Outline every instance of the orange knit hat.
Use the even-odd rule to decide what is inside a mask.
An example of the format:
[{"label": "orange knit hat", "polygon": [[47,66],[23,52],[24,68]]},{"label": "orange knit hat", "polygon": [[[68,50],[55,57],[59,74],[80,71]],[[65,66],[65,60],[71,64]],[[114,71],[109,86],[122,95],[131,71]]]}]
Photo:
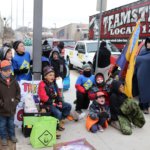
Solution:
[{"label": "orange knit hat", "polygon": [[7,60],[3,60],[3,62],[2,60],[0,64],[1,70],[6,70],[11,69],[11,63]]}]

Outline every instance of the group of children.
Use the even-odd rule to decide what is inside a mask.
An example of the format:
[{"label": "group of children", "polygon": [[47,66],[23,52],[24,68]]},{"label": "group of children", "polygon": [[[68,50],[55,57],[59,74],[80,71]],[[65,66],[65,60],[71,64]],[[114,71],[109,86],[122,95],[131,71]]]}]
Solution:
[{"label": "group of children", "polygon": [[[131,123],[139,127],[143,126],[145,122],[144,116],[135,100],[129,100],[127,96],[124,93],[124,86],[120,81],[114,80],[111,85],[112,87],[108,86],[105,81],[103,74],[99,73],[97,75],[93,75],[91,66],[88,64],[84,64],[82,68],[83,72],[79,76],[75,84],[76,92],[75,110],[78,114],[82,114],[82,109],[90,109],[86,121],[86,128],[90,131],[94,133],[98,131],[102,131],[109,125],[107,124],[117,120],[120,124],[120,130],[125,134],[131,134]],[[31,80],[31,73],[30,68],[31,62],[29,53],[25,52],[24,44],[20,41],[15,41],[13,47],[16,52],[13,58],[12,58],[11,49],[5,52],[3,56],[5,56],[1,62],[0,67],[1,68],[0,75],[0,134],[2,141],[2,145],[7,145],[7,137],[8,135],[14,144],[17,140],[15,136],[14,117],[16,107],[20,99],[20,89],[18,83],[14,78],[13,74],[16,75],[16,79],[19,81],[23,79],[26,80]],[[59,51],[53,51],[51,57],[50,64],[43,66],[42,70],[43,80],[39,84],[38,90],[38,94],[40,99],[40,106],[41,112],[50,112],[52,116],[58,119],[60,122],[57,127],[58,131],[62,131],[65,129],[62,123],[63,119],[67,118],[70,114],[72,106],[67,102],[63,98],[62,90],[57,87],[56,80],[58,77],[65,78],[64,69],[64,60]],[[11,58],[7,59],[7,54],[11,56]],[[130,107],[130,111],[128,111],[128,107]],[[90,106],[90,101],[93,103]]]}]

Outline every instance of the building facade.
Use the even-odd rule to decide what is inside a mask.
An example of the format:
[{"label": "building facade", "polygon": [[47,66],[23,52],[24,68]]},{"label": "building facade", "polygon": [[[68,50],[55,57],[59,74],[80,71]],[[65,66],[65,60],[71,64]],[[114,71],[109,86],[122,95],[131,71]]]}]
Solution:
[{"label": "building facade", "polygon": [[57,28],[55,32],[56,38],[61,39],[71,39],[76,41],[81,40],[88,39],[88,24],[84,24],[78,23],[80,24],[76,23],[73,23],[69,24],[59,28]]}]

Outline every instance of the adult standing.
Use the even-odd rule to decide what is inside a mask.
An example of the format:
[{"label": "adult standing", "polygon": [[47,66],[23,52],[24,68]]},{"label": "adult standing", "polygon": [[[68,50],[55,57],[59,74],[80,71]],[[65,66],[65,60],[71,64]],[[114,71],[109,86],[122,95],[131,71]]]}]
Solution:
[{"label": "adult standing", "polygon": [[[148,108],[149,108],[150,100],[150,70],[149,72],[150,68],[150,38],[146,38],[145,43],[145,50],[142,50],[140,54],[137,56],[135,66],[134,78],[133,82],[134,92],[136,91],[136,94],[138,90],[140,105],[141,108],[146,114],[149,113]],[[136,85],[138,86],[135,86]]]},{"label": "adult standing", "polygon": [[94,57],[93,63],[93,67],[95,71],[95,74],[100,73],[102,73],[104,76],[105,80],[109,79],[108,78],[108,74],[110,67],[110,60],[111,52],[107,49],[106,44],[106,42],[104,41],[102,41],[98,52],[98,60],[96,60],[97,58],[97,51]]}]

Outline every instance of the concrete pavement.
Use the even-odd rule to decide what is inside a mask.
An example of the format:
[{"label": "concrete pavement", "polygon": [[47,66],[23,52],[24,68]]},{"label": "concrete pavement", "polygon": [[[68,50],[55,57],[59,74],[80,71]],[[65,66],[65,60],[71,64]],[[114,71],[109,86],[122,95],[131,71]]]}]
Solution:
[{"label": "concrete pavement", "polygon": [[[99,132],[95,134],[88,132],[85,127],[85,119],[81,120],[77,122],[71,121],[66,121],[65,127],[66,127],[65,131],[62,132],[61,140],[57,140],[57,143],[63,142],[70,141],[82,138],[86,138],[88,142],[94,146],[97,150],[149,150],[150,148],[150,144],[149,140],[150,134],[150,115],[145,115],[146,121],[146,122],[145,126],[141,129],[137,128],[133,128],[133,134],[129,136],[123,135],[122,135],[120,131],[117,130],[110,126],[103,132]],[[70,102],[72,104],[76,97],[75,96],[76,91],[75,90],[74,85],[79,72],[76,71],[71,71],[71,87],[68,91],[64,92],[64,96],[66,101]],[[16,129],[17,137],[19,141],[16,145],[16,149],[19,150],[34,150],[31,145],[30,146],[29,138],[24,138],[24,137],[21,132],[21,129]],[[43,150],[52,150],[53,148],[48,147],[50,148],[43,148]]]}]

